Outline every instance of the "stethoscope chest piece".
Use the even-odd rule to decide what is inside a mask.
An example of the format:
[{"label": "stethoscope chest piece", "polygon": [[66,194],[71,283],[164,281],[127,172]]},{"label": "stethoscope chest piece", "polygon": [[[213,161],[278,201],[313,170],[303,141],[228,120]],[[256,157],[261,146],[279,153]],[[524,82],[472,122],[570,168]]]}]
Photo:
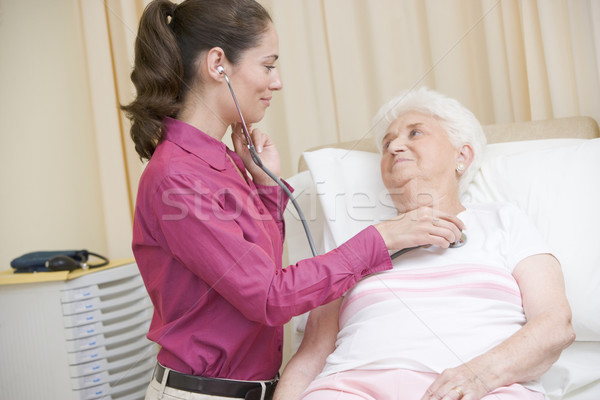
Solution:
[{"label": "stethoscope chest piece", "polygon": [[465,245],[467,240],[467,238],[464,232],[463,233],[462,231],[461,236],[457,242],[451,243],[449,247],[452,248],[459,248]]}]

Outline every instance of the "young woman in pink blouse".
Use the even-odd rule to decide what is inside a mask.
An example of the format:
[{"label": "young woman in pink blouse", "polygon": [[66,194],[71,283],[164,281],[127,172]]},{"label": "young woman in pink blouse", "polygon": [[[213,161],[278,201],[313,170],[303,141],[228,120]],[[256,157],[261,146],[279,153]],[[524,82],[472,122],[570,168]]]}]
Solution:
[{"label": "young woman in pink blouse", "polygon": [[[227,73],[248,126],[262,119],[274,93],[283,87],[275,64],[278,57],[278,38],[268,12],[254,0],[187,0],[178,5],[166,0],[154,0],[147,6],[141,19],[136,44],[135,64],[131,77],[137,91],[136,100],[122,108],[132,121],[131,136],[141,160],[150,160],[140,180],[133,227],[133,251],[155,311],[147,337],[160,345],[157,368],[147,392],[147,399],[179,397],[203,399],[216,398],[271,398],[282,359],[283,324],[293,317],[338,298],[365,275],[392,268],[388,251],[423,244],[446,246],[458,239],[463,225],[457,218],[428,209],[369,227],[335,250],[282,269],[283,217],[287,196],[252,160],[241,133],[240,120],[221,68]],[[251,129],[251,137],[264,164],[279,176],[279,158],[274,143],[259,129]],[[221,141],[230,126],[235,152]]]}]

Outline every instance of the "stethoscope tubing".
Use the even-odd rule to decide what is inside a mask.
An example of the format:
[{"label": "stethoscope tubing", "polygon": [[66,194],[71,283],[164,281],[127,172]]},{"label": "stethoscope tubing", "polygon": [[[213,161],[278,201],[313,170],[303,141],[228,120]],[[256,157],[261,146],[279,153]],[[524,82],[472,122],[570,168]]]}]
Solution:
[{"label": "stethoscope tubing", "polygon": [[317,256],[318,253],[305,217],[299,205],[289,189],[283,182],[264,165],[258,154],[252,141],[246,124],[242,114],[234,92],[226,73],[222,70],[221,72],[224,76],[235,104],[235,106],[240,117],[243,131],[247,142],[247,147],[250,152],[253,162],[265,172],[286,194],[291,201],[297,212],[303,226],[313,256]]},{"label": "stethoscope tubing", "polygon": [[[253,162],[259,167],[274,181],[278,184],[292,202],[297,212],[303,226],[313,256],[317,256],[318,254],[309,228],[303,213],[299,205],[289,189],[283,182],[264,165],[255,148],[252,141],[246,124],[240,109],[239,105],[228,76],[222,68],[220,71],[224,76],[230,92],[234,101],[235,106],[241,120],[242,127],[247,143],[247,148],[249,149]],[[423,246],[416,246],[397,251],[390,256],[392,260],[406,253]],[[463,233],[460,240],[450,245],[451,248],[461,247],[466,243],[466,235]]]}]

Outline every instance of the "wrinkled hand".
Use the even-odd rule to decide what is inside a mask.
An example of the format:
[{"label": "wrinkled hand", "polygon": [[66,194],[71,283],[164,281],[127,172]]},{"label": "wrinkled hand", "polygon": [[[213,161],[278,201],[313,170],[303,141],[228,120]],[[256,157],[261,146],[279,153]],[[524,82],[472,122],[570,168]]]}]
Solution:
[{"label": "wrinkled hand", "polygon": [[[245,136],[243,132],[241,123],[236,123],[231,125],[232,131],[232,140],[235,151],[243,161],[246,168],[252,176],[255,183],[263,185],[277,185],[264,171],[253,162],[250,152],[248,148]],[[251,139],[260,158],[265,167],[271,171],[275,176],[280,177],[280,160],[278,152],[274,143],[267,135],[257,128],[252,129],[251,124],[248,128]]]},{"label": "wrinkled hand", "polygon": [[455,216],[435,210],[430,206],[422,206],[414,210],[398,216],[375,225],[385,242],[388,250],[398,250],[423,245],[435,245],[444,248],[448,248],[450,244],[458,241],[464,228],[462,221]]},{"label": "wrinkled hand", "polygon": [[478,371],[482,370],[468,363],[457,367],[448,369],[442,372],[426,391],[421,400],[478,400],[488,394],[492,389],[485,384],[485,379]]}]

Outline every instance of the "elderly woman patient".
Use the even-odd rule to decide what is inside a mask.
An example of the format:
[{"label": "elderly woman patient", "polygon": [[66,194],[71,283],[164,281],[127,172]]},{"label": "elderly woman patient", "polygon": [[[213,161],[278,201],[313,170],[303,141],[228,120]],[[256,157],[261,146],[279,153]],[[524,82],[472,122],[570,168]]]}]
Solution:
[{"label": "elderly woman patient", "polygon": [[275,396],[277,400],[304,399],[403,399],[470,400],[545,399],[542,389],[536,381],[574,340],[570,308],[566,298],[561,267],[530,220],[516,207],[505,204],[462,204],[460,198],[479,167],[486,140],[481,126],[472,113],[454,100],[426,88],[404,93],[383,106],[375,120],[380,127],[376,137],[381,149],[381,175],[400,217],[429,201],[432,210],[450,213],[459,217],[465,224],[466,244],[459,248],[421,247],[396,258],[393,269],[364,278],[341,299],[312,311],[308,320],[304,339],[297,353],[286,367]]}]

